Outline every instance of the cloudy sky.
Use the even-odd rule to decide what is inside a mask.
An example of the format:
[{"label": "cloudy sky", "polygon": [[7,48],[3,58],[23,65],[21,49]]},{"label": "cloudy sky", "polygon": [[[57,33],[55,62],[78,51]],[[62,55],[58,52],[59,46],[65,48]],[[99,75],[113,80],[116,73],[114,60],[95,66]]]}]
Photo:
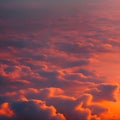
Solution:
[{"label": "cloudy sky", "polygon": [[54,0],[15,0],[1,0],[0,3],[0,120],[120,120],[120,90],[119,92],[120,84],[120,40],[120,4],[119,0],[60,0],[62,1]]}]

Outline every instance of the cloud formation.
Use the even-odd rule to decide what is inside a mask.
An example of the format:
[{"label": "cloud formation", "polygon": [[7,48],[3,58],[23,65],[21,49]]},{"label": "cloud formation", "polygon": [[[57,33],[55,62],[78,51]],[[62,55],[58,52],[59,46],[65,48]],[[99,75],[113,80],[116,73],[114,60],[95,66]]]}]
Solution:
[{"label": "cloud formation", "polygon": [[0,114],[0,118],[2,119],[4,118],[6,120],[8,119],[13,120],[21,120],[21,119],[25,120],[27,119],[32,120],[36,119],[37,120],[41,119],[48,120],[48,119],[53,120],[66,120],[64,116],[65,115],[59,114],[61,113],[56,113],[56,109],[52,106],[46,106],[45,102],[38,100],[36,101],[23,101],[11,103],[12,104],[7,103],[3,103],[1,106]]},{"label": "cloud formation", "polygon": [[0,120],[52,120],[103,120],[114,119],[119,120],[119,81],[120,77],[119,66],[119,48],[120,44],[119,39],[119,16],[118,18],[119,9],[110,9],[113,8],[119,8],[116,4],[111,6],[109,1],[96,2],[94,1],[89,2],[86,0],[86,2],[73,2],[75,4],[64,4],[65,6],[54,7],[43,6],[39,4],[36,6],[28,3],[17,5],[19,1],[13,5],[6,1],[0,5],[0,12],[1,16],[0,21],[0,42]]}]

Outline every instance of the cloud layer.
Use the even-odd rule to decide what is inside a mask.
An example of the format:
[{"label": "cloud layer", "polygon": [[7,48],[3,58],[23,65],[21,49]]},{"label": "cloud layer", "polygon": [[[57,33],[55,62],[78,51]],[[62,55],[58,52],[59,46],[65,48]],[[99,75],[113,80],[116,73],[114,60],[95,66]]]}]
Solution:
[{"label": "cloud layer", "polygon": [[0,98],[0,120],[76,120],[107,120],[111,119],[115,120],[119,120],[119,105],[120,107],[119,98],[119,63],[119,48],[120,44],[119,39],[119,27],[120,27],[118,14],[120,9],[113,9],[118,8],[117,1],[112,5],[112,9],[109,1],[103,2],[97,2],[91,1],[88,5],[87,1],[79,4],[74,3],[73,5],[69,4],[62,10],[58,7],[51,8],[38,5],[40,7],[36,7],[26,4],[18,7],[16,4],[12,5],[6,2],[6,4],[0,6],[1,15],[0,22]]}]

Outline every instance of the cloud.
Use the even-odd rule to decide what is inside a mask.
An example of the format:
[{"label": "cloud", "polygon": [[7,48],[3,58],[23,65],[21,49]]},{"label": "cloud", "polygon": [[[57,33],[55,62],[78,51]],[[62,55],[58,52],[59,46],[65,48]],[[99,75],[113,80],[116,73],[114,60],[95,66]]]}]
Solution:
[{"label": "cloud", "polygon": [[2,104],[1,103],[0,110],[0,116],[4,116],[8,117],[8,118],[13,116],[14,114],[12,110],[10,108],[8,103],[7,102]]},{"label": "cloud", "polygon": [[96,115],[96,118],[99,118],[101,114],[102,114],[108,111],[107,108],[104,107],[100,105],[96,104],[92,102],[92,95],[88,94],[84,95],[83,95],[77,99],[66,97],[60,97],[62,96],[50,98],[47,102],[49,104],[51,104],[55,106],[57,110],[65,115],[67,120],[75,120],[73,119],[80,120],[88,120],[94,118]]},{"label": "cloud", "polygon": [[57,112],[55,108],[52,106],[47,106],[45,103],[45,102],[39,100],[35,101],[36,100],[32,101],[28,101],[24,102],[26,101],[15,102],[10,104],[8,103],[4,103],[1,105],[0,114],[0,118],[4,120],[4,119],[7,120],[25,120],[27,119],[32,120],[36,119],[37,120],[41,119],[48,120],[66,120],[66,119],[63,114],[57,113],[55,112]]},{"label": "cloud", "polygon": [[[15,5],[10,5],[1,6],[0,11],[1,15],[0,26],[1,30],[0,39],[0,120],[50,120],[105,120],[105,115],[109,117],[109,113],[114,105],[113,104],[119,104],[115,101],[119,100],[119,86],[114,83],[120,82],[116,78],[117,74],[119,76],[119,31],[119,19],[116,17],[118,12],[116,11],[114,15],[107,8],[107,6],[103,6],[96,4],[99,2],[92,2],[87,5],[88,1],[86,1],[85,5],[79,4],[74,7],[61,7],[55,7],[50,10],[50,8],[43,8],[46,6],[29,4],[27,0],[24,5],[22,4],[18,7]],[[116,65],[117,67],[116,71],[110,70],[108,66],[113,66]],[[105,74],[107,70],[109,74]],[[110,80],[114,78],[114,82]],[[22,1],[17,3],[23,3]],[[112,14],[109,16],[109,12]],[[112,105],[108,105],[112,103]]]},{"label": "cloud", "polygon": [[56,42],[56,46],[58,50],[68,53],[83,53],[81,52],[86,53],[88,53],[89,52],[88,48],[89,49],[88,47],[84,47],[79,45],[79,44],[74,43],[62,42],[58,42],[57,44]]},{"label": "cloud", "polygon": [[60,96],[64,95],[64,91],[63,90],[59,88],[50,87],[48,88],[42,88],[40,89],[30,88],[26,90],[22,90],[18,92],[22,93],[20,94],[23,95],[30,99],[37,99],[46,100],[52,97],[59,96]]},{"label": "cloud", "polygon": [[93,115],[98,115],[99,117],[99,115],[108,111],[108,109],[99,105],[92,105],[89,107],[92,112]]},{"label": "cloud", "polygon": [[67,63],[62,67],[66,68],[69,68],[82,66],[87,65],[90,63],[88,60],[81,60],[77,61],[71,61]]},{"label": "cloud", "polygon": [[91,77],[96,76],[94,72],[84,69],[81,69],[75,72],[79,72],[86,76],[93,76]]},{"label": "cloud", "polygon": [[119,89],[117,85],[111,84],[101,84],[97,86],[97,88],[92,89],[88,92],[93,95],[93,100],[96,101],[106,101],[104,100],[109,101],[114,101],[115,102],[117,100],[116,95],[118,91],[118,89]]},{"label": "cloud", "polygon": [[[48,101],[49,105],[50,103],[54,105],[59,112],[61,112],[65,115],[67,120],[71,120],[76,119],[77,120],[81,119],[86,120],[89,114],[89,111],[82,109],[84,110],[80,109],[82,110],[75,110],[75,108],[78,103],[77,104],[76,100],[72,99],[60,98],[52,98]],[[60,105],[60,107],[58,103],[62,104]]]},{"label": "cloud", "polygon": [[99,45],[96,43],[93,42],[95,41],[91,41],[91,44],[88,43],[86,46],[86,44],[82,44],[75,42],[77,43],[65,42],[61,42],[55,43],[57,49],[64,52],[70,54],[68,53],[75,54],[84,54],[82,55],[87,56],[91,55],[91,53],[96,52],[100,53],[98,52],[110,52],[111,51],[111,47],[110,47],[107,45],[105,45],[101,43]]},{"label": "cloud", "polygon": [[1,41],[0,48],[2,49],[6,49],[10,47],[17,48],[18,49],[25,48],[29,46],[29,43],[23,40],[8,40],[10,41],[6,40],[6,42]]}]

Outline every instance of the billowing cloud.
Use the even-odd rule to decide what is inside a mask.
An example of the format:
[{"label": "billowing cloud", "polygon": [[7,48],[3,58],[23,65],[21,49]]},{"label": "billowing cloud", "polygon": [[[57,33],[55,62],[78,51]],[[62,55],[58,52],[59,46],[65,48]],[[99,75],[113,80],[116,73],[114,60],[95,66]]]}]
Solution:
[{"label": "billowing cloud", "polygon": [[119,5],[117,0],[115,2],[105,1],[98,1],[92,0],[88,2],[88,0],[55,1],[53,0],[48,2],[48,0],[42,1],[26,1],[16,1],[12,0],[11,2],[7,1],[0,1],[0,12],[1,16],[0,21],[0,90],[0,120],[43,120],[103,120],[114,119],[119,120],[119,107],[120,103],[119,92],[119,82],[120,76],[119,68],[120,70],[119,49],[120,44],[119,40],[120,36],[119,33],[120,27],[118,14],[119,12]]},{"label": "billowing cloud", "polygon": [[41,119],[48,120],[48,119],[53,120],[66,120],[66,118],[64,117],[65,116],[59,113],[56,113],[56,109],[52,106],[46,106],[45,102],[43,102],[39,100],[37,101],[23,101],[11,103],[12,104],[7,103],[3,103],[1,106],[0,113],[0,117],[1,119],[5,118],[5,120],[8,119],[13,120],[11,119],[15,120],[16,119],[18,120],[25,119],[23,120],[27,119],[32,120],[36,119],[37,120]]},{"label": "billowing cloud", "polygon": [[98,85],[98,87],[94,89],[92,89],[88,92],[94,96],[94,100],[97,101],[102,101],[106,100],[111,101],[116,101],[117,100],[116,96],[117,97],[116,95],[119,89],[120,88],[116,85],[108,84],[102,84]]},{"label": "billowing cloud", "polygon": [[[67,119],[70,120],[76,119],[77,120],[87,120],[91,119],[95,116],[99,118],[99,115],[105,112],[107,112],[107,108],[104,107],[96,104],[94,103],[92,103],[92,96],[89,94],[85,94],[87,95],[84,95],[80,97],[77,99],[66,97],[54,97],[49,99],[48,102],[49,104],[53,104],[57,109],[60,112],[64,113]],[[60,106],[59,107],[59,102],[62,105]]]}]

